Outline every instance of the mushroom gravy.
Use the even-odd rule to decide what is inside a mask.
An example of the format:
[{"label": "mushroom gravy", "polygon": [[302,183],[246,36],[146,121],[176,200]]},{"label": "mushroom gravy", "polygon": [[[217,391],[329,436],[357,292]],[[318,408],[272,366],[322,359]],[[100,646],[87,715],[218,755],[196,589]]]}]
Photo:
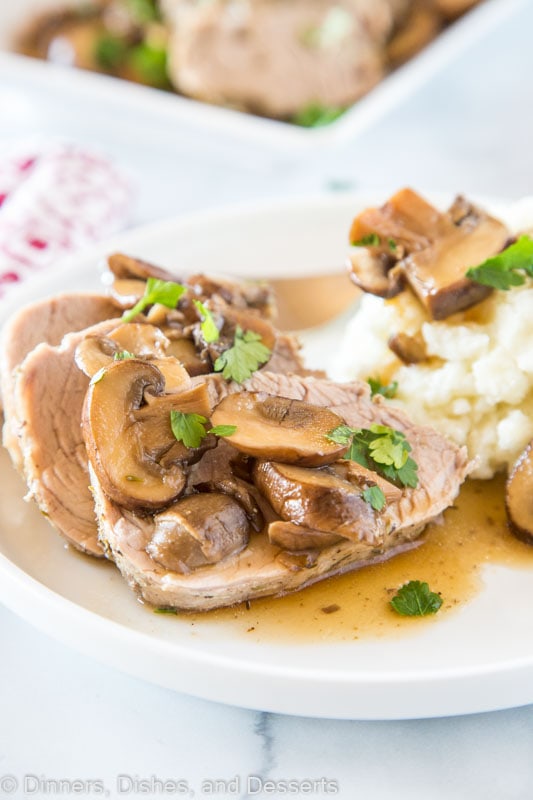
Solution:
[{"label": "mushroom gravy", "polygon": [[[515,568],[533,570],[533,547],[517,540],[508,530],[504,505],[504,476],[488,481],[466,481],[455,504],[444,513],[442,521],[429,524],[421,546],[382,563],[329,579],[285,597],[254,600],[250,604],[186,616],[196,625],[216,621],[257,640],[289,640],[295,643],[300,642],[389,637],[398,637],[415,633],[422,626],[435,625],[463,606],[483,589],[483,568],[489,564],[497,564]],[[420,617],[401,617],[390,608],[389,601],[399,587],[410,580],[427,581],[431,590],[442,594],[443,606],[436,616]]]}]

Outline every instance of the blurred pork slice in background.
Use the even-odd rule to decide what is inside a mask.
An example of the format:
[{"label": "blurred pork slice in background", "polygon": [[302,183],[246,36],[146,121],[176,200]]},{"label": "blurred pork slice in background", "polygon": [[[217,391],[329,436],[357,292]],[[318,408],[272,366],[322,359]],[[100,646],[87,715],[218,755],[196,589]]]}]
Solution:
[{"label": "blurred pork slice in background", "polygon": [[381,81],[391,70],[405,62],[435,38],[445,26],[480,0],[283,0],[72,0],[35,3],[38,13],[22,18],[14,49],[25,54],[112,75],[162,89],[171,90],[209,103],[239,109],[263,116],[290,121],[308,127],[330,123]]},{"label": "blurred pork slice in background", "polygon": [[216,0],[202,4],[192,0],[163,0],[162,7],[173,28],[170,39],[169,68],[171,79],[181,92],[209,102],[240,107],[272,117],[290,117],[313,103],[324,106],[346,107],[374,86],[384,76],[386,68],[385,46],[398,22],[409,6],[409,0],[308,0]]}]

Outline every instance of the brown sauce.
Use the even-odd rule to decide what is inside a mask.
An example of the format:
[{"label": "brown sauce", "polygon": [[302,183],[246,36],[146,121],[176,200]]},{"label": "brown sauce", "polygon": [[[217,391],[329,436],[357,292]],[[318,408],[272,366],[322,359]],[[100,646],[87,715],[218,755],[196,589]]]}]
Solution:
[{"label": "brown sauce", "polygon": [[[256,600],[247,605],[189,616],[198,627],[205,621],[222,623],[238,632],[259,640],[303,642],[400,636],[419,630],[421,625],[435,625],[473,598],[483,586],[483,566],[492,563],[533,570],[533,547],[517,540],[508,530],[504,505],[504,479],[500,477],[490,481],[467,481],[454,505],[445,512],[441,523],[432,523],[425,531],[423,544],[417,549],[398,556],[389,561],[338,577],[329,579],[289,596]],[[432,590],[441,594],[444,603],[436,616],[413,618],[399,616],[390,608],[389,601],[399,586],[410,580],[427,581]]]}]

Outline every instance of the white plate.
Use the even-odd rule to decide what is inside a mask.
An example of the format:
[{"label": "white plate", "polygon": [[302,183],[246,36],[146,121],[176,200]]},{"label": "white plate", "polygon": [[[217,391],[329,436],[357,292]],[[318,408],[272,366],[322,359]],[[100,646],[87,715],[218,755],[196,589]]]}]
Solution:
[{"label": "white plate", "polygon": [[36,10],[60,4],[54,0],[19,0],[15,3],[0,3],[0,71],[6,81],[12,73],[36,90],[61,92],[65,97],[83,98],[84,102],[97,101],[116,113],[134,111],[178,130],[184,125],[198,126],[220,136],[242,139],[247,144],[263,144],[289,151],[294,155],[306,152],[309,147],[337,143],[351,139],[393,110],[435,75],[440,73],[451,63],[525,5],[528,0],[486,0],[448,28],[417,56],[386,78],[337,121],[323,128],[305,129],[292,125],[209,105],[122,81],[118,92],[116,79],[94,73],[66,69],[8,52],[13,31]]},{"label": "white plate", "polygon": [[[530,604],[531,572],[495,567],[485,569],[485,589],[460,611],[404,638],[330,642],[261,641],[239,633],[230,625],[207,618],[193,625],[185,618],[154,615],[136,601],[114,568],[67,550],[33,505],[23,503],[24,486],[3,452],[0,456],[0,600],[24,618],[56,638],[109,665],[161,685],[217,701],[282,713],[356,719],[393,719],[458,714],[510,707],[533,702],[533,633]],[[12,299],[11,307],[60,290],[98,287],[97,266],[103,254],[117,248],[181,269],[231,272],[241,275],[301,275],[337,268],[344,260],[347,229],[352,215],[370,200],[344,197],[275,204],[202,215],[166,222],[124,235],[80,257],[72,258],[53,274],[42,277]]]}]

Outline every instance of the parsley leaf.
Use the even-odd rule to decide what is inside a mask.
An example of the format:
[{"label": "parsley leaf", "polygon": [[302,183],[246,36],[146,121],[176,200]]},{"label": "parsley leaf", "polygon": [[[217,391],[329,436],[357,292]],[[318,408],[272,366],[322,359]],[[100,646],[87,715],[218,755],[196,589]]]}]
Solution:
[{"label": "parsley leaf", "polygon": [[354,429],[344,425],[333,430],[326,436],[329,440],[341,444],[349,444],[349,448],[344,458],[358,463],[362,466],[376,472],[392,482],[407,487],[414,488],[418,485],[417,464],[409,455],[411,447],[404,434],[387,426],[374,424],[368,429]]},{"label": "parsley leaf", "polygon": [[467,270],[466,277],[477,283],[501,290],[508,290],[513,286],[519,286],[525,284],[526,276],[533,277],[533,239],[524,235],[500,253],[477,266]]},{"label": "parsley leaf", "polygon": [[176,410],[171,410],[170,417],[171,429],[176,439],[191,448],[199,447],[204,438],[209,434],[213,434],[217,436],[230,436],[237,431],[237,426],[233,425],[220,425],[207,430],[206,425],[208,421],[206,417],[198,414],[181,412]]},{"label": "parsley leaf", "polygon": [[212,314],[200,300],[192,300],[202,318],[201,329],[203,337],[206,343],[212,343],[217,341],[220,337],[220,333],[216,325]]},{"label": "parsley leaf", "polygon": [[384,507],[386,503],[386,499],[384,494],[380,487],[376,486],[373,486],[366,489],[362,492],[362,496],[365,502],[369,503],[374,510],[381,511]]},{"label": "parsley leaf", "polygon": [[186,447],[193,448],[199,447],[203,439],[206,437],[207,433],[205,426],[207,422],[207,418],[201,415],[193,413],[186,413],[174,410],[171,410],[170,415],[171,429],[177,441],[181,441]]},{"label": "parsley leaf", "polygon": [[391,238],[390,237],[387,241],[389,248],[392,252],[395,252],[397,250],[397,246],[398,246],[395,240]]},{"label": "parsley leaf", "polygon": [[238,383],[242,383],[250,377],[260,366],[268,361],[271,355],[271,350],[262,343],[260,334],[250,330],[244,331],[238,326],[235,333],[233,346],[222,353],[215,361],[214,368],[215,372],[221,372],[226,380],[233,380]]},{"label": "parsley leaf", "polygon": [[395,397],[398,387],[398,383],[394,381],[387,385],[382,384],[379,378],[373,378],[371,377],[366,380],[370,387],[372,397],[379,394],[388,399]]},{"label": "parsley leaf", "polygon": [[122,317],[123,322],[130,322],[148,306],[158,303],[169,308],[175,308],[179,300],[186,290],[186,287],[180,284],[169,281],[165,281],[154,278],[148,278],[146,285],[144,294],[133,308],[125,312]]},{"label": "parsley leaf", "polygon": [[373,232],[365,235],[360,239],[350,243],[354,246],[362,247],[377,246],[381,245],[381,238],[377,233]]},{"label": "parsley leaf", "polygon": [[230,436],[237,431],[237,425],[219,425],[210,429],[208,432],[217,436],[221,437],[225,437]]},{"label": "parsley leaf", "polygon": [[322,127],[332,123],[337,119],[346,111],[346,107],[342,106],[324,106],[317,103],[311,103],[298,111],[291,119],[293,123],[302,127],[311,128]]},{"label": "parsley leaf", "polygon": [[135,354],[131,353],[131,352],[126,350],[122,350],[114,353],[113,358],[114,361],[120,361],[125,360],[132,359],[136,358]]},{"label": "parsley leaf", "polygon": [[399,614],[406,616],[424,616],[436,613],[442,605],[443,601],[440,595],[431,591],[427,582],[423,582],[416,580],[411,580],[400,588],[390,602],[391,607]]}]

